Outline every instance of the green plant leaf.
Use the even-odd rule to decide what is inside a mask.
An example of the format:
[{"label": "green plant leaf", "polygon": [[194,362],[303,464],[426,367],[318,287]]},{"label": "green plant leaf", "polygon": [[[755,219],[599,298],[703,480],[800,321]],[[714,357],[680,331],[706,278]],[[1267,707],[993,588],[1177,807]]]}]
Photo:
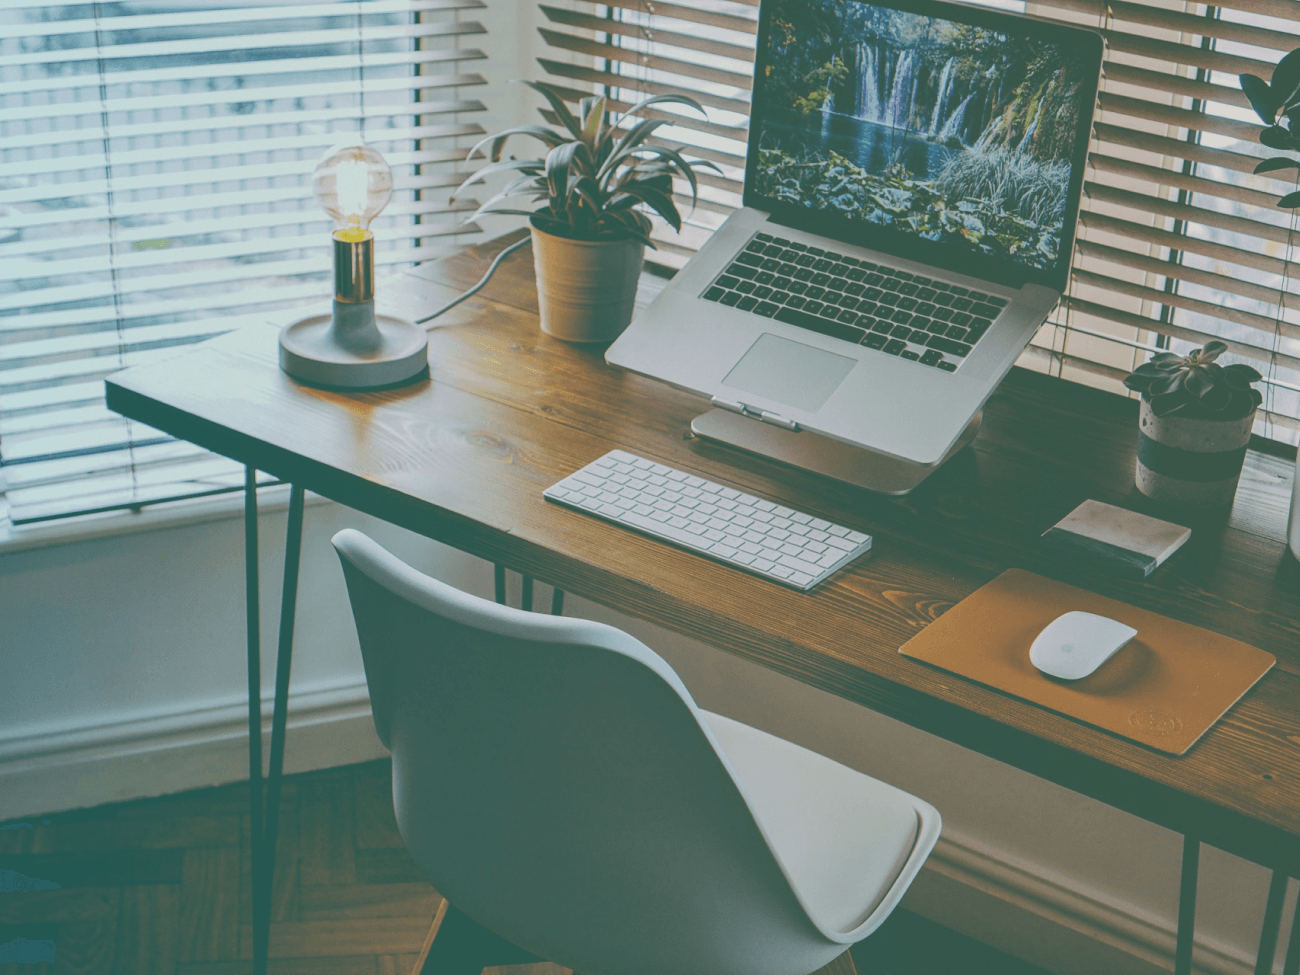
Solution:
[{"label": "green plant leaf", "polygon": [[1136,372],[1124,378],[1123,383],[1127,388],[1144,393],[1149,390],[1156,377],[1150,374],[1140,374]]},{"label": "green plant leaf", "polygon": [[1292,105],[1300,95],[1300,47],[1283,57],[1275,67],[1271,77],[1270,84],[1273,99],[1278,108],[1284,109]]},{"label": "green plant leaf", "polygon": [[1262,380],[1262,375],[1254,368],[1244,363],[1235,363],[1224,367],[1225,379],[1232,385],[1240,384],[1239,389],[1247,385]]},{"label": "green plant leaf", "polygon": [[1293,208],[1300,207],[1300,191],[1287,194],[1278,200],[1277,206],[1281,208]]},{"label": "green plant leaf", "polygon": [[641,147],[638,151],[644,153],[649,159],[644,158],[633,167],[633,171],[639,171],[644,166],[656,173],[664,171],[657,167],[663,163],[669,173],[680,173],[687,180],[692,196],[692,209],[698,198],[698,182],[695,172],[695,167],[712,169],[717,172],[722,172],[715,164],[704,160],[688,161],[676,150],[666,146],[653,145]]},{"label": "green plant leaf", "polygon": [[1291,149],[1290,131],[1280,126],[1272,125],[1260,131],[1258,139],[1262,145],[1277,149]]},{"label": "green plant leaf", "polygon": [[505,171],[519,171],[533,175],[539,174],[544,170],[541,162],[537,160],[504,160],[499,162],[489,164],[469,176],[459,185],[450,198],[453,202],[467,187],[483,181],[489,177]]},{"label": "green plant leaf", "polygon": [[526,125],[511,128],[482,140],[473,147],[467,155],[467,159],[473,158],[485,145],[491,145],[490,151],[485,154],[492,163],[499,160],[502,147],[509,137],[516,135],[526,135],[537,139],[545,144],[550,148],[565,143],[565,139],[553,131],[542,126]]},{"label": "green plant leaf", "polygon": [[535,210],[526,210],[515,208],[511,208],[496,206],[491,206],[484,204],[470,217],[464,222],[472,223],[480,217],[489,213],[496,214],[515,215],[529,217],[535,216],[539,211]]},{"label": "green plant leaf", "polygon": [[1170,393],[1181,388],[1183,384],[1184,373],[1169,374],[1156,378],[1149,386],[1150,393],[1154,396],[1158,396]]},{"label": "green plant leaf", "polygon": [[1183,385],[1190,394],[1203,398],[1215,387],[1213,381],[1204,370],[1198,367],[1192,367],[1183,378]]},{"label": "green plant leaf", "polygon": [[1197,397],[1200,404],[1213,411],[1222,411],[1228,407],[1233,398],[1231,389],[1225,385],[1212,385]]},{"label": "green plant leaf", "polygon": [[543,95],[551,106],[561,123],[575,139],[581,137],[581,125],[559,92],[554,86],[544,83],[525,80],[517,80],[517,82],[526,86]]},{"label": "green plant leaf", "polygon": [[1201,361],[1210,361],[1227,351],[1228,347],[1224,342],[1217,340],[1213,340],[1208,342],[1199,350]]},{"label": "green plant leaf", "polygon": [[1183,391],[1179,391],[1162,395],[1152,395],[1149,402],[1152,411],[1156,416],[1164,417],[1184,407],[1190,400]]},{"label": "green plant leaf", "polygon": [[642,120],[629,129],[624,130],[612,127],[606,137],[616,140],[609,143],[609,152],[601,162],[598,178],[606,179],[611,172],[641,148],[641,143],[656,129],[667,123],[663,120]]},{"label": "green plant leaf", "polygon": [[1253,170],[1253,174],[1260,174],[1290,168],[1300,168],[1300,160],[1295,160],[1284,157],[1276,157],[1262,161]]},{"label": "green plant leaf", "polygon": [[1248,74],[1240,74],[1239,79],[1241,87],[1256,112],[1265,123],[1271,125],[1275,120],[1280,106],[1275,99],[1275,94],[1268,83],[1264,82],[1261,78]]},{"label": "green plant leaf", "polygon": [[583,99],[580,106],[582,113],[582,129],[580,137],[592,152],[594,157],[598,145],[601,140],[601,127],[604,121],[606,100],[604,96]]},{"label": "green plant leaf", "polygon": [[686,105],[694,109],[707,119],[707,113],[700,103],[688,96],[675,94],[660,94],[646,98],[632,106],[623,116],[639,116],[642,111],[651,105],[673,103]]},{"label": "green plant leaf", "polygon": [[674,230],[680,232],[682,224],[681,218],[670,194],[666,193],[655,187],[642,183],[627,187],[621,190],[621,195],[633,198],[642,202],[649,206],[672,226]]}]

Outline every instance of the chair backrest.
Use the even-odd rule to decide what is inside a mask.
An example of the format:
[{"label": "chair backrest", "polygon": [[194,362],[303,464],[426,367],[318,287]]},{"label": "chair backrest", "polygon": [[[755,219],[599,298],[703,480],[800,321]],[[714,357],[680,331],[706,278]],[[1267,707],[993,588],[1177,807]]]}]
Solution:
[{"label": "chair backrest", "polygon": [[336,534],[362,649],[376,729],[392,753],[394,801],[399,828],[411,855],[441,894],[481,924],[531,952],[589,975],[797,975],[822,967],[847,947],[822,934],[799,903],[684,685],[664,660],[627,633],[595,622],[525,613],[471,596],[419,573],[356,531]]}]

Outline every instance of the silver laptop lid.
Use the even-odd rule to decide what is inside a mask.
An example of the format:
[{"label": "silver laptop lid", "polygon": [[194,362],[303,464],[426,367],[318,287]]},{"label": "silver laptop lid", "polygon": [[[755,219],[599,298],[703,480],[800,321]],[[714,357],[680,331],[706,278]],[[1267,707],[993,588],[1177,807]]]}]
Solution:
[{"label": "silver laptop lid", "polygon": [[853,0],[764,0],[761,11],[744,194],[744,205],[770,213],[776,222],[1013,287],[1034,282],[1063,292],[1067,279],[1103,50],[1100,34],[985,9],[913,0],[902,6]]}]

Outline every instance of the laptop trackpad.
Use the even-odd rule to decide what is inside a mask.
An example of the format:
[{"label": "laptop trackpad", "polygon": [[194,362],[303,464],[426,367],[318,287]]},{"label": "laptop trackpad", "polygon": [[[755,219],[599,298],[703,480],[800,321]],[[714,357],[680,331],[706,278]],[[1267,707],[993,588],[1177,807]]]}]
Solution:
[{"label": "laptop trackpad", "polygon": [[857,359],[829,352],[769,333],[764,333],[754,343],[723,380],[724,384],[809,412],[818,411],[856,363]]}]

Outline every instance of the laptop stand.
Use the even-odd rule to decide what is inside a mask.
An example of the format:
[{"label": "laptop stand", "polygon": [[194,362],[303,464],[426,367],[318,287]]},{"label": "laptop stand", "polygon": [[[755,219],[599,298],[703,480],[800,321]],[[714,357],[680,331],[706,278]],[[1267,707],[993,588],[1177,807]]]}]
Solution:
[{"label": "laptop stand", "polygon": [[879,493],[897,496],[906,495],[974,439],[980,425],[982,413],[977,412],[954,444],[939,462],[928,465],[913,463],[806,431],[785,429],[727,409],[716,408],[692,420],[691,429],[699,437],[825,475]]}]

